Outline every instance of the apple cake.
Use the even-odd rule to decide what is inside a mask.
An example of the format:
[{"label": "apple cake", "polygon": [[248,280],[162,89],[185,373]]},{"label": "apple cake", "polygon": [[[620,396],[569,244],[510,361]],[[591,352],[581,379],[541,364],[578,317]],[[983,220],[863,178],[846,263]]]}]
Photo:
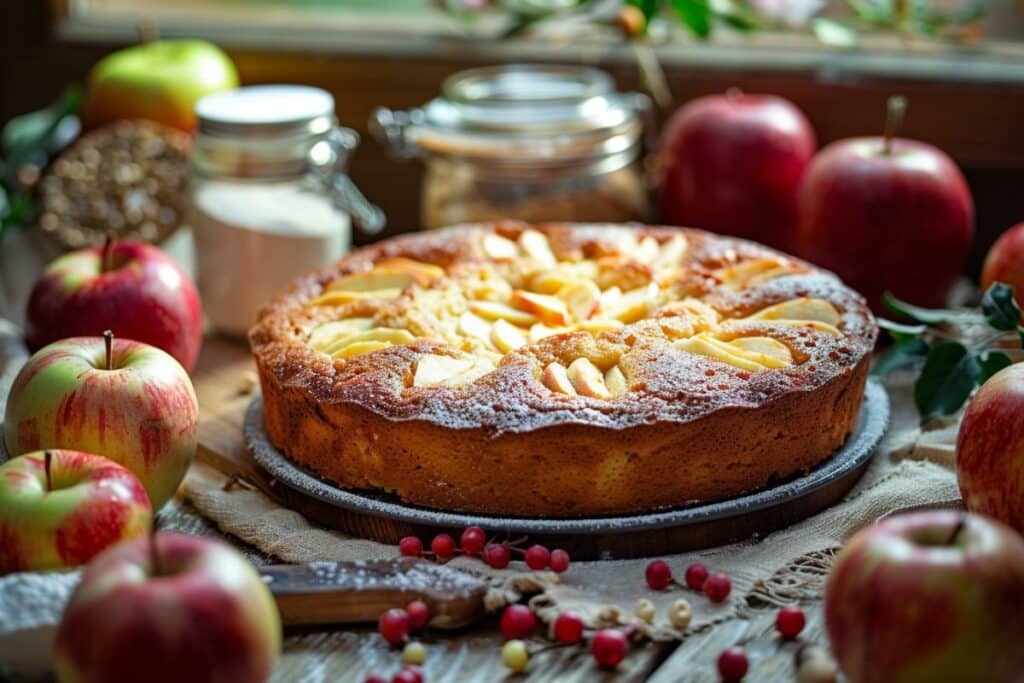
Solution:
[{"label": "apple cake", "polygon": [[386,492],[408,503],[448,510],[521,516],[574,517],[646,511],[732,497],[782,481],[815,467],[842,445],[856,424],[877,328],[865,301],[830,273],[757,244],[689,229],[632,226],[499,222],[403,236],[356,251],[334,265],[304,277],[262,311],[249,335],[262,386],[266,429],[272,443],[289,458],[342,488]]}]

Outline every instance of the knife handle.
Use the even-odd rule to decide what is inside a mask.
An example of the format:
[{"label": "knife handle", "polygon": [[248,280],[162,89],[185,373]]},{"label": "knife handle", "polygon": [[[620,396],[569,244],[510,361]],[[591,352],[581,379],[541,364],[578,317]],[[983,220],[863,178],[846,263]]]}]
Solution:
[{"label": "knife handle", "polygon": [[450,567],[414,558],[399,558],[392,560],[349,562],[317,562],[301,565],[273,565],[260,567],[261,576],[273,595],[284,623],[291,626],[375,622],[385,610],[395,607],[404,607],[411,601],[420,600],[427,604],[431,615],[430,626],[443,629],[454,629],[477,622],[483,615],[487,584],[477,577]]}]

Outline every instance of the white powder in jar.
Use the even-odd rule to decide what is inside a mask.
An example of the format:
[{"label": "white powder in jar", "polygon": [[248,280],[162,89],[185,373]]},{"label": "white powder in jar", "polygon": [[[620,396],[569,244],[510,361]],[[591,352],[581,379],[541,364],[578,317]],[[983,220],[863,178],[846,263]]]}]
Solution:
[{"label": "white powder in jar", "polygon": [[193,189],[190,221],[195,237],[199,287],[205,312],[218,330],[232,336],[244,336],[255,322],[259,309],[284,290],[297,276],[338,259],[348,251],[351,243],[350,219],[328,197],[302,181],[275,183],[250,183],[203,180]]}]

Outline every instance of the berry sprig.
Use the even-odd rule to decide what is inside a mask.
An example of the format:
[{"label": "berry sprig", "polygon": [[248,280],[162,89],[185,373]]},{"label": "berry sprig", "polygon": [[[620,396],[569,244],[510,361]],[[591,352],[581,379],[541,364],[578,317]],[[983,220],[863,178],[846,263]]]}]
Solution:
[{"label": "berry sprig", "polygon": [[[423,675],[420,667],[426,659],[427,654],[426,649],[422,643],[410,639],[413,632],[426,628],[431,617],[429,608],[424,602],[417,600],[411,602],[404,608],[391,608],[382,613],[378,621],[378,633],[393,647],[403,646],[402,655],[403,666],[391,679],[391,683],[423,683]],[[386,683],[386,679],[376,674],[367,678],[365,683]]]},{"label": "berry sprig", "polygon": [[[725,683],[736,683],[742,680],[749,670],[749,659],[744,648],[733,646],[722,651],[717,660],[717,667],[720,679]],[[799,606],[790,606],[781,609],[777,614],[775,624],[776,629],[784,640],[796,639],[805,626],[807,617]],[[816,671],[821,670],[827,673],[828,665],[827,656],[818,656],[816,660],[805,668]],[[796,664],[798,671],[803,665],[800,653],[806,649],[802,647],[798,652]],[[831,676],[812,680],[834,680],[835,673],[833,669]]]},{"label": "berry sprig", "polygon": [[542,545],[535,544],[525,549],[521,548],[527,542],[527,538],[499,541],[493,538],[489,540],[480,526],[470,526],[462,532],[458,543],[447,533],[438,534],[431,541],[429,551],[425,549],[422,541],[416,536],[406,536],[399,541],[399,551],[402,556],[415,557],[431,557],[438,561],[445,562],[460,554],[469,557],[478,557],[491,568],[502,569],[508,567],[513,553],[520,554],[529,568],[538,571],[548,569],[557,573],[563,573],[569,569],[571,559],[569,553],[563,549],[551,550]]},{"label": "berry sprig", "polygon": [[[719,572],[710,572],[703,564],[695,563],[686,567],[683,579],[685,586],[691,590],[703,592],[713,603],[720,603],[726,600],[731,591],[731,582],[726,574]],[[655,560],[647,565],[645,572],[645,579],[649,587],[655,590],[665,590],[671,585],[681,585],[673,578],[671,569],[667,563],[662,560]]]}]

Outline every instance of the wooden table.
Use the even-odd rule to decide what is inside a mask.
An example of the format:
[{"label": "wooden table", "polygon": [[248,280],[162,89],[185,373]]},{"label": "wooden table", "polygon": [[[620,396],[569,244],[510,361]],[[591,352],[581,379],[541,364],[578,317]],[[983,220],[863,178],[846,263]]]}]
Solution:
[{"label": "wooden table", "polygon": [[[526,675],[511,675],[500,662],[501,637],[493,622],[456,635],[432,636],[427,640],[428,658],[424,668],[427,683],[480,683],[503,680],[571,683],[575,681],[652,681],[656,683],[718,681],[714,660],[724,648],[738,644],[746,648],[752,662],[748,681],[794,681],[794,653],[802,642],[824,643],[820,602],[803,605],[809,620],[801,640],[782,643],[774,630],[775,608],[753,609],[749,618],[735,618],[691,635],[680,643],[648,644],[634,648],[617,670],[610,672],[597,668],[585,648],[561,648],[542,653],[533,659]],[[246,451],[241,430],[241,417],[256,385],[255,369],[244,345],[210,337],[205,343],[194,379],[201,409],[199,461],[229,474],[241,473],[272,494],[264,476]],[[373,673],[389,676],[398,669],[399,653],[388,648],[372,627],[362,627],[290,633],[284,647],[289,654],[328,648],[352,662],[344,681],[360,682]],[[297,657],[287,659],[275,674],[275,681],[323,681],[309,662]]]}]

